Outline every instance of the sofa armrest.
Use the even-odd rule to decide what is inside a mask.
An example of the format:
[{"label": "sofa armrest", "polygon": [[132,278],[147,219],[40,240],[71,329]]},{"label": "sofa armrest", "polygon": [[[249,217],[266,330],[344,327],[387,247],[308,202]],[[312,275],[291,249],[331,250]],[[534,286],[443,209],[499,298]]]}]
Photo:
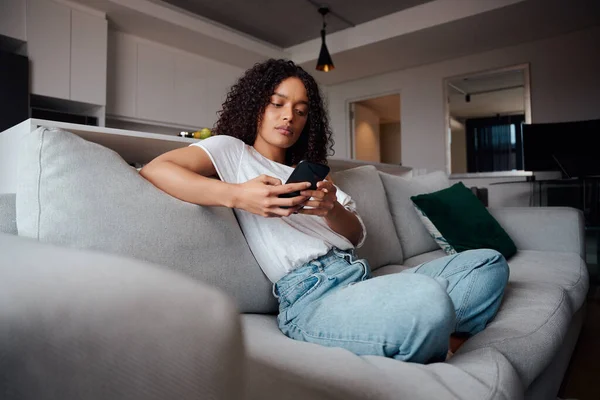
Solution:
[{"label": "sofa armrest", "polygon": [[36,399],[62,398],[67,399],[236,399],[242,397],[244,355],[240,319],[233,302],[218,290],[168,270],[138,261],[91,252],[56,247],[20,237],[0,234],[0,370],[7,399],[27,398]]},{"label": "sofa armrest", "polygon": [[585,261],[585,238],[583,213],[578,209],[567,207],[507,207],[505,208],[489,208],[490,212],[513,240],[518,249],[525,250],[557,251],[578,253]]}]

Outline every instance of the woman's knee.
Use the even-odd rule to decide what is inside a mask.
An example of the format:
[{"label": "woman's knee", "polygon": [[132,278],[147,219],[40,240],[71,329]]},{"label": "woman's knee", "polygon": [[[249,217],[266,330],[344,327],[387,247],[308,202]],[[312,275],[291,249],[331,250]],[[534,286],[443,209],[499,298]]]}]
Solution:
[{"label": "woman's knee", "polygon": [[508,281],[510,270],[507,262],[504,256],[499,252],[495,250],[489,249],[483,249],[482,252],[487,261],[485,265],[487,272],[487,279],[495,284],[495,286],[505,286]]},{"label": "woman's knee", "polygon": [[421,300],[421,304],[419,308],[419,319],[423,329],[427,329],[433,332],[438,333],[446,331],[451,332],[455,322],[455,309],[452,301],[443,284],[435,279],[425,276],[414,275],[420,278],[424,278],[419,283],[419,297]]}]

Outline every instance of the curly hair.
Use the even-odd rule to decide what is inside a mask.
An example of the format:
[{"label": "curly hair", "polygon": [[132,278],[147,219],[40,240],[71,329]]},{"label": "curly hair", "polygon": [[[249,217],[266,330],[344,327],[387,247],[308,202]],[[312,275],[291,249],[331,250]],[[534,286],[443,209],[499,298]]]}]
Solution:
[{"label": "curly hair", "polygon": [[326,164],[328,155],[333,155],[333,140],[326,109],[317,83],[311,75],[291,61],[282,59],[270,59],[250,67],[230,90],[222,107],[218,113],[219,117],[213,129],[215,135],[227,135],[235,137],[243,141],[248,145],[253,145],[257,135],[257,131],[265,110],[276,87],[284,80],[290,77],[296,77],[302,81],[307,92],[309,107],[307,120],[304,128],[297,142],[286,151],[286,165],[294,165],[303,159]]}]

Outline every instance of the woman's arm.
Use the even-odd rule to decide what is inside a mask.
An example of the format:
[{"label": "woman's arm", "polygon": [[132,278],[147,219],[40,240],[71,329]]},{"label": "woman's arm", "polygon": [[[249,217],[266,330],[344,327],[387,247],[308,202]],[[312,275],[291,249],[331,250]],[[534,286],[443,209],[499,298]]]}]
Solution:
[{"label": "woman's arm", "polygon": [[140,175],[165,192],[181,200],[200,205],[233,207],[235,203],[236,190],[233,184],[226,183],[217,179],[207,178],[216,175],[215,167],[205,151],[197,146],[192,146],[168,152],[157,157],[140,170]]},{"label": "woman's arm", "polygon": [[325,180],[317,183],[317,190],[313,191],[309,190],[302,191],[301,194],[313,198],[306,202],[305,206],[314,207],[310,209],[303,208],[297,212],[305,214],[322,216],[332,230],[345,237],[355,246],[358,244],[363,234],[363,229],[361,224],[356,215],[341,205],[337,200],[336,194],[337,190],[329,175]]},{"label": "woman's arm", "polygon": [[363,233],[363,228],[355,214],[345,208],[336,200],[331,212],[324,218],[331,229],[345,237],[355,246],[359,243]]},{"label": "woman's arm", "polygon": [[[289,193],[307,188],[310,183],[301,183],[282,185],[279,179],[263,175],[242,184],[231,184],[207,177],[216,175],[216,170],[207,153],[201,148],[194,146],[190,146],[165,153],[154,159],[140,170],[140,175],[165,192],[183,201],[206,206],[222,206],[242,209],[255,214],[267,217],[276,217],[287,216],[298,210],[298,205],[305,201],[307,197],[301,196],[290,198],[278,198],[279,194]],[[292,207],[287,209],[280,208],[282,206]]]}]

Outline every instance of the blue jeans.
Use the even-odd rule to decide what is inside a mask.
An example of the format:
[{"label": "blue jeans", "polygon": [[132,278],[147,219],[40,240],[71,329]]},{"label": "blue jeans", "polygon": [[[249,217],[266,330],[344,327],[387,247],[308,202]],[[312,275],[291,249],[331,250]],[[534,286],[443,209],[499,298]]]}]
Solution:
[{"label": "blue jeans", "polygon": [[278,325],[281,331],[290,338],[332,347],[342,347],[358,355],[379,355],[412,362],[425,363],[445,360],[451,333],[475,334],[481,331],[495,315],[499,307],[509,275],[508,265],[501,254],[493,250],[472,250],[441,258],[398,273],[371,278],[369,264],[364,260],[355,258],[353,251],[342,251],[334,248],[325,255],[309,262],[286,275],[274,285],[274,293],[279,299]]}]

